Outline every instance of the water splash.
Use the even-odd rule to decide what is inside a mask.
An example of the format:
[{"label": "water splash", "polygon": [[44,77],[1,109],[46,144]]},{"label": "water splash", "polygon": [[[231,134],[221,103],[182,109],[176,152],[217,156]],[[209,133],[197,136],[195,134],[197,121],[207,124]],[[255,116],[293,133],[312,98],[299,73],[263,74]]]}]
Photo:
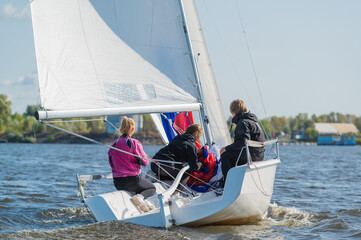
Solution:
[{"label": "water splash", "polygon": [[275,226],[296,227],[300,227],[311,226],[320,219],[317,214],[310,212],[304,212],[295,207],[287,208],[289,207],[278,206],[276,203],[272,203],[269,208],[267,215],[264,219],[260,224],[265,225]]}]

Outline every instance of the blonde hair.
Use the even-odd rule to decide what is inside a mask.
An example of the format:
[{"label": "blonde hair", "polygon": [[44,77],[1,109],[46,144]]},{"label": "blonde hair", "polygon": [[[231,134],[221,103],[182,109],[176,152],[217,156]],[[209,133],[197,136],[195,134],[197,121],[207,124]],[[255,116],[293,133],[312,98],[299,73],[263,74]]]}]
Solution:
[{"label": "blonde hair", "polygon": [[247,112],[248,112],[246,105],[242,100],[238,99],[234,100],[233,100],[230,105],[230,112],[236,114],[236,115],[240,113]]},{"label": "blonde hair", "polygon": [[129,134],[134,127],[135,129],[135,123],[133,119],[132,118],[128,118],[125,116],[124,116],[121,121],[121,126],[120,124],[119,130],[121,134]]},{"label": "blonde hair", "polygon": [[189,126],[188,126],[186,130],[185,129],[185,133],[188,133],[193,135],[196,132],[203,132],[203,131],[202,127],[198,124],[193,124]]}]

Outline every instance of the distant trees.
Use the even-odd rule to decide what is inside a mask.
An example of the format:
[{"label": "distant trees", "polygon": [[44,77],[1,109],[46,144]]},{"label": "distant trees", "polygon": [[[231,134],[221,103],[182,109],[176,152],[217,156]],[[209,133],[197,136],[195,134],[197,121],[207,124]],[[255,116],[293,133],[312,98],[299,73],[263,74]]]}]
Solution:
[{"label": "distant trees", "polygon": [[[41,105],[28,105],[24,113],[22,114],[16,113],[11,115],[11,101],[9,101],[6,95],[0,94],[0,136],[6,137],[9,142],[35,142],[36,140],[32,135],[35,133],[56,133],[60,131],[52,128],[47,127],[39,122],[34,116],[36,111],[40,109]],[[67,129],[67,130],[79,133],[105,133],[105,123],[102,121],[77,121],[75,122],[64,122],[54,123],[56,126]],[[83,120],[79,118],[77,118],[72,120]]]},{"label": "distant trees", "polygon": [[41,109],[41,105],[40,104],[38,105],[28,105],[24,114],[24,115],[31,116],[35,116],[35,112],[40,109]]},{"label": "distant trees", "polygon": [[280,136],[281,134],[302,133],[304,136],[304,140],[309,141],[316,141],[318,136],[316,129],[315,131],[314,123],[320,123],[324,122],[331,123],[353,123],[358,129],[361,134],[361,118],[354,115],[331,112],[330,114],[326,115],[326,114],[318,116],[314,114],[309,118],[307,113],[301,113],[294,117],[289,118],[272,116],[269,120],[260,120],[265,129],[268,135],[276,136]]},{"label": "distant trees", "polygon": [[[326,122],[335,123],[353,123],[361,133],[361,118],[354,115],[331,112],[330,114],[325,114],[318,116],[314,114],[309,118],[307,113],[299,113],[297,116],[288,118],[284,116],[283,117],[273,116],[268,119],[259,120],[267,136],[279,136],[290,135],[296,133],[302,133],[306,141],[317,141],[317,133],[314,127],[314,123]],[[0,94],[0,136],[6,135],[8,139],[13,139],[13,141],[26,142],[34,142],[30,135],[36,133],[57,133],[58,130],[47,127],[35,119],[34,115],[36,111],[40,109],[40,105],[29,105],[23,114],[11,114],[11,102],[6,95]],[[84,134],[91,133],[105,133],[105,122],[101,121],[77,121],[75,122],[59,122],[53,124],[59,127],[64,128],[70,131]],[[143,115],[143,124],[144,134],[147,135],[151,134],[156,131],[155,126],[150,116],[151,115]],[[232,118],[230,117],[227,122],[230,127]],[[72,120],[84,120],[84,118],[78,118]],[[231,137],[233,137],[234,129],[231,132]],[[361,140],[361,134],[356,138]],[[29,137],[23,137],[27,135]]]},{"label": "distant trees", "polygon": [[[263,119],[259,121],[267,136],[277,137],[281,137],[294,134],[303,135],[303,140],[313,142],[317,141],[318,134],[314,126],[314,123],[319,123],[323,122],[332,123],[353,123],[358,129],[360,133],[357,138],[361,138],[361,118],[354,115],[331,112],[330,114],[326,114],[318,116],[314,114],[309,118],[307,113],[299,113],[297,116],[288,118],[283,116],[284,117],[273,116],[267,119]],[[231,116],[226,123],[230,126],[232,118]],[[231,137],[233,137],[233,129],[231,132]]]},{"label": "distant trees", "polygon": [[6,95],[4,95],[0,94],[0,134],[4,133],[5,132],[7,128],[7,124],[9,123],[10,119],[9,119],[11,115],[11,111],[10,107],[11,103],[8,99]]}]

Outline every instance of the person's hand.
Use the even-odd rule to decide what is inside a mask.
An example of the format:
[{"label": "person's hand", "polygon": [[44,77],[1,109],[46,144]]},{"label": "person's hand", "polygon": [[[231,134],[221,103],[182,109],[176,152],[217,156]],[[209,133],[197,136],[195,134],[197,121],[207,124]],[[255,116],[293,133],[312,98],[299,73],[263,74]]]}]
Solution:
[{"label": "person's hand", "polygon": [[200,162],[198,162],[197,165],[197,171],[200,170],[201,166],[202,168],[202,163]]},{"label": "person's hand", "polygon": [[220,154],[224,154],[222,153],[226,152],[226,148],[224,147],[220,150]]}]

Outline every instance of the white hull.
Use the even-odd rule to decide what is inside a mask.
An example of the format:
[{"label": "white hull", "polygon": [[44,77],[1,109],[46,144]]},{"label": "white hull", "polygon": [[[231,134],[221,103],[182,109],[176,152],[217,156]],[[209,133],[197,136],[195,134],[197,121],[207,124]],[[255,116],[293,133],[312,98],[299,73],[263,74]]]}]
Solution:
[{"label": "white hull", "polygon": [[157,209],[147,213],[140,212],[131,201],[129,192],[123,191],[116,191],[92,197],[85,198],[85,203],[98,221],[118,220],[147,226],[158,227],[168,227],[174,224],[179,225],[193,226],[219,224],[238,224],[256,221],[262,218],[269,206],[273,189],[274,182],[277,165],[281,160],[275,159],[260,162],[256,162],[249,166],[245,165],[233,168],[229,171],[223,195],[219,196],[213,191],[205,193],[191,199],[175,199],[171,197],[165,197],[161,194],[165,190],[159,185],[157,185],[158,200],[156,195],[150,199],[156,204]]}]

